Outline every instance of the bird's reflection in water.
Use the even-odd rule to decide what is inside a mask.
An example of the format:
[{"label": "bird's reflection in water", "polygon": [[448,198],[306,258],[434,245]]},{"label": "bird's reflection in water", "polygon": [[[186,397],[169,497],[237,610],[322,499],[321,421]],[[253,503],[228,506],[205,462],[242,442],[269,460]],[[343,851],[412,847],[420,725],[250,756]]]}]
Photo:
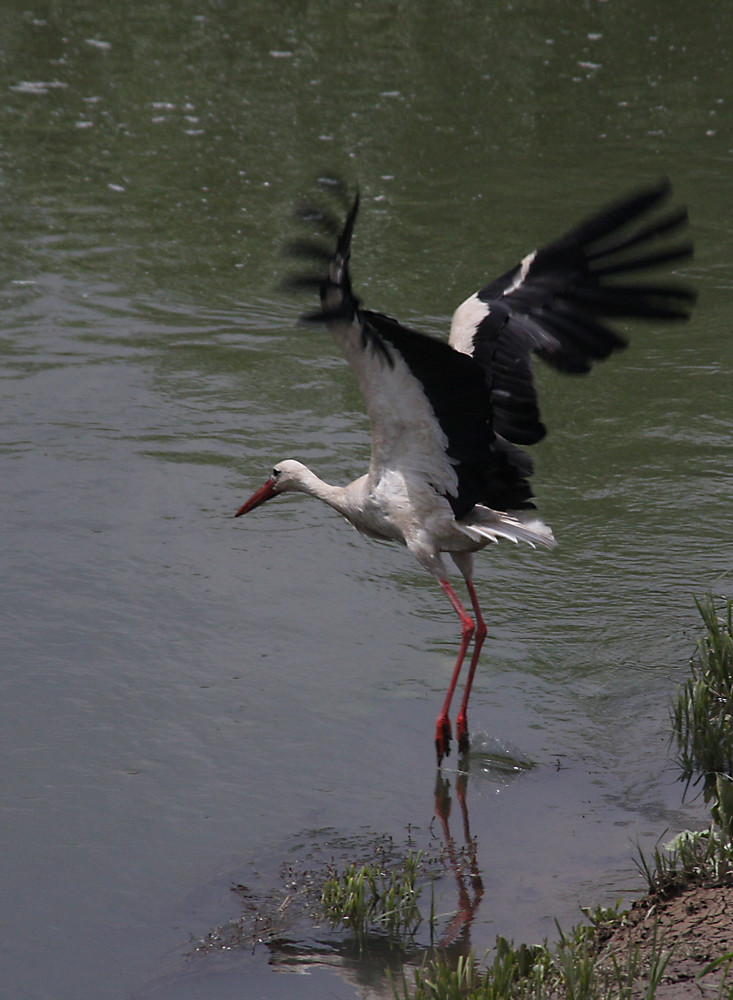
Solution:
[{"label": "bird's reflection in water", "polygon": [[455,794],[460,810],[462,846],[458,848],[450,824],[452,802],[450,792],[450,780],[439,770],[437,774],[435,789],[435,814],[441,830],[448,862],[455,878],[457,890],[457,910],[438,941],[439,948],[466,955],[470,949],[470,931],[473,920],[483,897],[484,889],[481,874],[477,864],[477,841],[471,836],[467,798],[468,771],[461,769],[455,778]]},{"label": "bird's reflection in water", "polygon": [[467,956],[471,948],[471,926],[479,910],[484,893],[483,877],[477,862],[478,840],[471,834],[468,798],[469,779],[491,778],[503,784],[533,768],[533,763],[516,748],[484,734],[476,734],[470,752],[460,758],[458,769],[453,776],[454,786],[453,791],[460,815],[457,818],[451,793],[451,779],[440,767],[437,773],[434,792],[434,826],[438,825],[448,865],[455,881],[457,896],[456,912],[442,932],[435,945],[451,957]]}]

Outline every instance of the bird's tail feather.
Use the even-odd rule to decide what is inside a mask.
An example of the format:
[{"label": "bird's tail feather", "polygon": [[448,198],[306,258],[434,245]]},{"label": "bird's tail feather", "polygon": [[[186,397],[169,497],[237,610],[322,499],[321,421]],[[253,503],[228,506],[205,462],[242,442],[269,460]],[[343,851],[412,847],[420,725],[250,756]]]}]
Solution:
[{"label": "bird's tail feather", "polygon": [[502,538],[516,543],[522,541],[533,547],[540,545],[550,548],[556,544],[552,531],[544,522],[536,518],[526,518],[521,515],[517,516],[475,507],[471,513],[471,523],[462,523],[456,520],[456,527],[474,541],[486,541],[495,542]]}]

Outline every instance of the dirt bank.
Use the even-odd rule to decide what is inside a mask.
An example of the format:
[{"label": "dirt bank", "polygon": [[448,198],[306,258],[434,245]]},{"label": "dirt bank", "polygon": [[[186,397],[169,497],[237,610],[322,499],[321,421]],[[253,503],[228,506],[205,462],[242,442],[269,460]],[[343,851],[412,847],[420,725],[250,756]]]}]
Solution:
[{"label": "dirt bank", "polygon": [[[717,995],[724,976],[727,989],[733,987],[733,964],[727,977],[725,963],[716,970],[703,974],[709,965],[726,955],[733,958],[733,882],[727,878],[724,883],[705,883],[686,887],[670,897],[648,896],[634,903],[625,920],[611,932],[601,945],[602,961],[610,963],[614,955],[621,966],[625,964],[629,952],[638,946],[647,964],[654,947],[655,927],[658,948],[672,953],[654,1000],[683,1000]],[[639,996],[643,993],[645,983],[639,983]]]}]

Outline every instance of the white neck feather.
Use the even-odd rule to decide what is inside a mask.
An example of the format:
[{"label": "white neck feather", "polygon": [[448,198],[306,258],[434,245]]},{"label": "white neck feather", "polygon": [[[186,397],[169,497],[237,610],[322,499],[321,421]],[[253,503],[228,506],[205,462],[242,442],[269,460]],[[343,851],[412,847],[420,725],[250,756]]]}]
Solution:
[{"label": "white neck feather", "polygon": [[354,500],[351,487],[355,484],[344,487],[331,485],[327,483],[306,466],[299,462],[290,460],[280,464],[283,481],[281,485],[282,492],[301,492],[314,497],[324,502],[347,518],[354,509]]}]

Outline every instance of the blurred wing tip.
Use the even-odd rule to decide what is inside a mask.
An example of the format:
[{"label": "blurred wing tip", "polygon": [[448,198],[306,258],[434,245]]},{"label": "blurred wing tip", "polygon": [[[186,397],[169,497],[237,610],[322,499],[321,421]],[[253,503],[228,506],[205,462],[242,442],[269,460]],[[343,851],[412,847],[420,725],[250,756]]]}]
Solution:
[{"label": "blurred wing tip", "polygon": [[281,255],[285,257],[296,258],[304,258],[316,260],[320,262],[328,261],[332,255],[331,251],[326,247],[314,241],[297,239],[286,242],[281,249]]},{"label": "blurred wing tip", "polygon": [[317,177],[317,182],[318,186],[326,190],[333,191],[339,194],[348,195],[348,186],[342,177],[334,173],[325,172]]},{"label": "blurred wing tip", "polygon": [[336,196],[344,210],[350,209],[353,205],[355,198],[358,202],[359,195],[358,186],[355,191],[353,187],[347,183],[340,175],[325,173],[317,177],[316,184],[327,196]]},{"label": "blurred wing tip", "polygon": [[297,204],[293,212],[293,217],[299,222],[303,222],[317,226],[329,236],[336,236],[340,231],[341,227],[341,223],[339,218],[329,211],[320,206],[305,201]]},{"label": "blurred wing tip", "polygon": [[279,284],[281,290],[287,292],[312,291],[314,290],[319,291],[323,282],[323,277],[319,275],[301,274],[292,274],[283,278]]}]

